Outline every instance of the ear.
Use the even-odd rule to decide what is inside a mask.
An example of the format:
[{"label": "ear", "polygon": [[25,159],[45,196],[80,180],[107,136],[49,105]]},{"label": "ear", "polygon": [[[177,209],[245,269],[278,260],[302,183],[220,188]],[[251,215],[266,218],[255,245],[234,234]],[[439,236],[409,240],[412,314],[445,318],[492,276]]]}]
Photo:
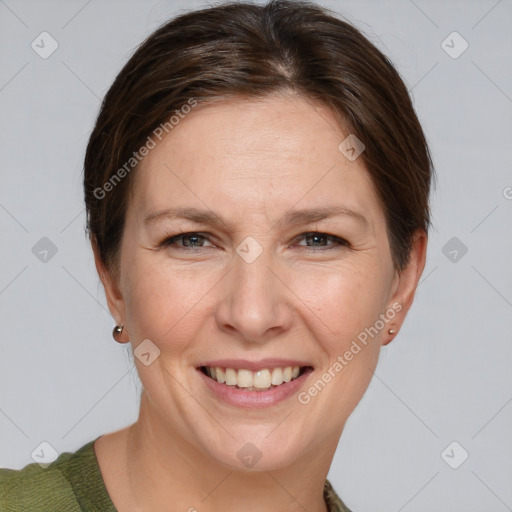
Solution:
[{"label": "ear", "polygon": [[117,325],[124,325],[125,319],[125,303],[122,295],[119,289],[116,276],[113,276],[111,272],[107,270],[104,263],[100,257],[98,245],[95,237],[91,237],[91,243],[94,255],[95,265],[99,276],[105,290],[106,298],[109,310],[113,317]]},{"label": "ear", "polygon": [[394,334],[390,334],[386,331],[382,341],[382,345],[386,345],[392,341],[401,327],[412,304],[417,287],[425,266],[428,235],[423,229],[417,229],[413,235],[409,262],[402,272],[396,271],[395,275],[393,279],[391,295],[387,308],[393,309],[396,313],[388,328],[396,330]]}]

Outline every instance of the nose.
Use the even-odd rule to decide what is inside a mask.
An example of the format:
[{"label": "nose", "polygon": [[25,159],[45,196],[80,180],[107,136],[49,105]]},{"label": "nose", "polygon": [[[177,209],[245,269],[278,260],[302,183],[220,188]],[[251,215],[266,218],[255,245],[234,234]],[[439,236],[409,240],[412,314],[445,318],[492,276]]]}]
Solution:
[{"label": "nose", "polygon": [[221,297],[216,309],[216,321],[219,329],[232,335],[236,335],[241,341],[248,343],[265,343],[289,329],[292,323],[293,315],[293,294],[287,286],[282,266],[277,265],[269,251],[264,250],[254,261],[250,262],[237,254],[233,256],[232,269],[220,283]]}]

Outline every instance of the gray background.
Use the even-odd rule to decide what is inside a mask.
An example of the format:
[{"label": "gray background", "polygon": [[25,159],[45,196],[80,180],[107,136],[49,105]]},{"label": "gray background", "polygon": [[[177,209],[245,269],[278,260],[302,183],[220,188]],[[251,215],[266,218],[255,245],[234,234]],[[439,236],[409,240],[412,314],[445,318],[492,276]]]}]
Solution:
[{"label": "gray background", "polygon": [[[498,512],[512,510],[512,342],[512,189],[511,156],[512,116],[512,1],[396,1],[322,1],[354,22],[394,61],[409,87],[432,149],[439,180],[432,202],[434,217],[426,269],[413,307],[398,338],[384,349],[371,387],[347,423],[328,477],[353,512],[474,511]],[[1,151],[0,225],[2,240],[0,275],[0,467],[20,468],[33,461],[30,454],[45,440],[59,452],[75,450],[97,436],[136,421],[140,386],[129,350],[111,340],[113,325],[85,236],[81,178],[84,149],[103,95],[137,44],[169,17],[205,2],[103,1],[46,1],[0,0],[0,67]],[[44,60],[30,46],[46,30],[60,46]],[[464,41],[447,36],[456,30],[470,46],[455,59]],[[39,253],[49,238],[58,252]],[[465,449],[470,457],[455,470],[446,463],[459,464]],[[458,443],[442,456],[443,450],[454,441]]]}]

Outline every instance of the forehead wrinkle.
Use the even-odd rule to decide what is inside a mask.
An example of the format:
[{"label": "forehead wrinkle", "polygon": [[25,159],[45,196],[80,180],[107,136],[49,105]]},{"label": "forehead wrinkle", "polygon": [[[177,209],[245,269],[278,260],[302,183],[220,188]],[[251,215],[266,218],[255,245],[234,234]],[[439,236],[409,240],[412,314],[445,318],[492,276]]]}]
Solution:
[{"label": "forehead wrinkle", "polygon": [[[352,218],[367,227],[370,225],[369,221],[363,213],[344,206],[333,206],[329,207],[325,207],[296,210],[291,210],[287,212],[278,220],[276,224],[283,225],[294,225],[309,224],[337,216],[348,217]],[[192,207],[182,208],[177,207],[153,212],[148,215],[144,220],[145,225],[152,224],[161,219],[185,219],[200,224],[216,226],[224,225],[229,229],[233,231],[234,227],[232,223],[223,219],[211,210],[205,210]]]}]

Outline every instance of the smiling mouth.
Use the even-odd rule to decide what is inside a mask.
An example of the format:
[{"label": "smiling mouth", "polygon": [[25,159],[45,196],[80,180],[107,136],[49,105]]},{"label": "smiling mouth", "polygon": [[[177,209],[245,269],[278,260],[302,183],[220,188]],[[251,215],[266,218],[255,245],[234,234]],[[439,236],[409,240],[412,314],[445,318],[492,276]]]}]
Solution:
[{"label": "smiling mouth", "polygon": [[234,388],[249,391],[267,391],[299,378],[306,373],[310,373],[314,369],[310,366],[290,366],[284,367],[264,368],[257,371],[253,371],[246,369],[237,369],[226,367],[218,367],[202,366],[198,369],[208,377],[217,382]]}]

